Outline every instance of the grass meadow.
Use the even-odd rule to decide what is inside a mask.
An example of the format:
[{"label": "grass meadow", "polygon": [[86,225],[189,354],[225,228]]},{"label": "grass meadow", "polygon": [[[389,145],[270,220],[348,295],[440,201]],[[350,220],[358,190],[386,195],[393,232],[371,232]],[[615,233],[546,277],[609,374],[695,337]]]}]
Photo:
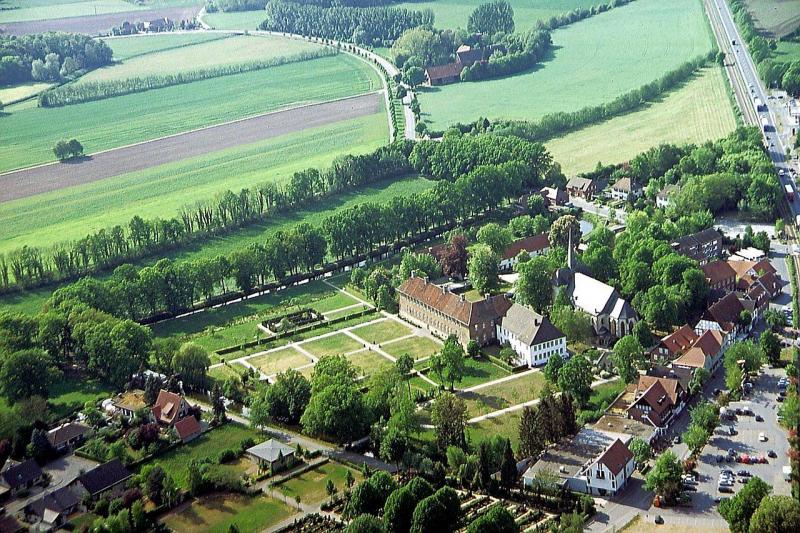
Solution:
[{"label": "grass meadow", "polygon": [[[262,70],[210,79],[97,101],[54,108],[41,108],[33,106],[9,107],[0,119],[0,172],[54,160],[52,148],[62,137],[75,138],[81,141],[87,153],[91,153],[294,106],[360,94],[380,89],[381,84],[377,74],[360,60],[345,54],[297,63],[286,64]],[[52,128],[53,124],[69,125],[64,128]]]},{"label": "grass meadow", "polygon": [[261,9],[252,11],[247,11],[223,13],[224,12],[212,13],[207,13],[203,20],[214,29],[231,29],[254,30],[264,21],[265,16]]},{"label": "grass meadow", "polygon": [[266,530],[293,515],[297,511],[284,503],[266,496],[248,496],[233,494],[211,494],[193,500],[188,504],[165,516],[160,520],[173,531],[191,531],[197,533],[224,533],[234,530],[243,533],[253,533]]},{"label": "grass meadow", "polygon": [[103,39],[113,52],[113,59],[118,62],[127,60],[137,56],[170,50],[182,47],[188,47],[207,42],[232,38],[231,34],[209,33],[195,32],[191,33],[177,33],[143,34],[132,36],[109,37]]},{"label": "grass meadow", "polygon": [[41,92],[48,88],[53,84],[45,82],[32,82],[3,88],[0,89],[0,101],[5,105],[16,102],[23,99],[28,98]]},{"label": "grass meadow", "polygon": [[277,489],[293,501],[296,496],[300,496],[302,502],[308,504],[318,504],[327,499],[326,484],[328,480],[332,481],[339,493],[343,493],[347,487],[345,480],[347,472],[350,471],[357,483],[363,478],[362,472],[334,462],[329,462],[316,468],[309,470],[278,485]]},{"label": "grass meadow", "polygon": [[763,30],[778,37],[788,34],[796,30],[800,24],[800,0],[746,0],[746,4],[753,15],[758,28]]},{"label": "grass meadow", "polygon": [[624,162],[653,146],[663,143],[699,143],[723,137],[736,128],[736,118],[729,99],[727,83],[721,67],[706,68],[697,76],[664,97],[661,101],[649,104],[642,110],[617,117],[582,129],[547,142],[546,146],[568,175],[593,170],[598,162],[612,164]]},{"label": "grass meadow", "polygon": [[777,49],[773,52],[772,57],[776,62],[790,63],[800,61],[800,37],[796,37],[790,41],[777,41]]},{"label": "grass meadow", "polygon": [[630,4],[590,18],[553,32],[554,49],[552,57],[536,68],[525,73],[498,79],[467,83],[459,83],[420,90],[418,94],[424,119],[435,129],[443,129],[452,123],[473,121],[480,117],[518,119],[537,119],[546,114],[574,110],[603,103],[653,80],[686,61],[709,51],[712,45],[710,30],[700,0],[638,0]]}]

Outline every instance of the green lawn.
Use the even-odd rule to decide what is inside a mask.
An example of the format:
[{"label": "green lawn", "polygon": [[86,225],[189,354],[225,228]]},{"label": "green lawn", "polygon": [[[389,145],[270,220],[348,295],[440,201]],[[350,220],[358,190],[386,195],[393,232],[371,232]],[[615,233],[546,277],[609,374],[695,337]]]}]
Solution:
[{"label": "green lawn", "polygon": [[61,379],[50,388],[50,395],[49,402],[53,407],[54,412],[61,418],[78,410],[82,410],[85,403],[89,401],[96,402],[112,396],[116,391],[112,386],[88,377],[79,377],[70,375]]},{"label": "green lawn", "polygon": [[465,359],[465,365],[466,369],[464,378],[458,385],[459,388],[468,388],[476,385],[508,376],[510,373],[496,365],[487,359],[481,359],[477,360],[469,357]]},{"label": "green lawn", "polygon": [[[332,295],[312,303],[310,307],[321,313],[326,313],[353,305],[358,303],[355,299],[348,295],[338,291],[334,291]],[[350,309],[343,312],[352,312]]]},{"label": "green lawn", "polygon": [[429,121],[434,129],[443,129],[451,123],[473,121],[482,116],[492,118],[536,119],[546,114],[562,111],[571,111],[605,102],[655,79],[686,61],[711,50],[712,39],[700,0],[637,0],[630,4],[590,18],[553,32],[554,51],[551,58],[531,71],[505,78],[422,89],[418,94],[424,118]]},{"label": "green lawn", "polygon": [[642,110],[617,117],[546,142],[546,146],[567,175],[593,170],[599,161],[605,164],[622,163],[653,146],[663,143],[700,143],[721,138],[735,129],[736,119],[728,97],[728,88],[721,67],[707,68],[678,89],[665,96],[661,101],[649,104]]},{"label": "green lawn", "polygon": [[748,7],[753,14],[757,27],[777,36],[781,36],[794,32],[800,25],[800,0],[746,0]]},{"label": "green lawn", "polygon": [[353,329],[352,333],[364,340],[373,344],[379,344],[411,334],[410,329],[394,319],[386,319],[382,321]]},{"label": "green lawn", "polygon": [[[514,10],[514,18],[517,31],[525,31],[534,25],[536,21],[546,19],[554,15],[569,11],[579,7],[591,7],[601,2],[597,0],[508,0]],[[418,10],[430,9],[434,12],[435,18],[434,25],[439,28],[466,28],[469,15],[477,6],[485,2],[485,0],[429,0],[431,1],[411,2],[400,4],[401,7]]]},{"label": "green lawn", "polygon": [[775,61],[790,63],[800,61],[800,38],[796,38],[791,41],[777,41],[777,49],[774,51],[772,56]]},{"label": "green lawn", "polygon": [[23,84],[8,87],[0,88],[0,102],[6,105],[37,94],[50,87],[53,84],[44,82],[31,82]]},{"label": "green lawn", "polygon": [[273,375],[291,369],[311,364],[313,361],[301,352],[292,347],[287,347],[282,349],[252,358],[247,360],[248,363],[257,368],[265,375]]},{"label": "green lawn", "polygon": [[[248,35],[241,35],[223,39],[216,39],[181,47],[182,42],[176,42],[173,48],[137,56],[113,65],[92,71],[76,81],[77,85],[99,81],[118,80],[155,74],[187,72],[202,69],[207,69],[227,65],[240,64],[258,60],[262,61],[282,57],[291,57],[307,51],[321,50],[324,46],[303,40],[263,35],[258,36]],[[143,37],[131,37],[127,39],[147,39]]]},{"label": "green lawn", "polygon": [[242,495],[226,494],[215,494],[202,497],[192,501],[180,511],[168,514],[161,521],[173,531],[190,531],[198,533],[227,533],[235,524],[236,530],[243,533],[263,531],[279,523],[294,514],[296,510],[277,500],[264,496],[251,497]]},{"label": "green lawn", "polygon": [[350,355],[349,354],[348,359],[353,365],[361,370],[361,375],[366,376],[371,376],[381,371],[393,366],[392,361],[375,352],[366,349]]},{"label": "green lawn", "polygon": [[340,354],[344,354],[358,350],[364,346],[343,333],[338,333],[330,336],[308,342],[303,344],[303,348],[317,357],[321,357]]},{"label": "green lawn", "polygon": [[204,21],[215,29],[232,29],[255,30],[265,18],[263,10],[256,10],[252,11],[233,12],[225,13],[221,12],[208,14],[204,17]]},{"label": "green lawn", "polygon": [[[334,56],[278,66],[262,70],[210,79],[97,101],[55,108],[24,107],[13,109],[0,117],[0,129],[15,133],[12,137],[0,145],[0,172],[54,160],[52,146],[64,136],[78,138],[89,153],[156,138],[305,103],[325,101],[380,89],[381,84],[376,72],[360,60],[346,54]],[[52,128],[53,124],[69,125],[68,129]]]},{"label": "green lawn", "polygon": [[300,474],[279,485],[278,489],[293,501],[298,494],[303,503],[312,504],[321,503],[327,499],[326,486],[327,480],[332,480],[339,493],[343,493],[346,488],[345,478],[347,471],[351,472],[357,482],[363,478],[362,474],[356,470],[334,462],[329,462],[323,465]]},{"label": "green lawn", "polygon": [[416,360],[428,357],[438,352],[441,348],[441,344],[427,337],[416,336],[410,338],[384,345],[382,349],[394,357],[399,357],[404,354],[410,355]]},{"label": "green lawn", "polygon": [[135,36],[124,36],[103,39],[111,47],[114,61],[123,61],[138,56],[183,47],[190,47],[197,44],[223,39],[229,39],[232,34],[208,33],[197,32],[193,33],[173,33],[151,34],[142,34]]},{"label": "green lawn", "polygon": [[254,439],[256,443],[266,440],[261,433],[246,426],[233,422],[229,422],[223,426],[212,430],[204,434],[200,437],[188,443],[177,447],[147,462],[161,464],[163,469],[173,477],[179,487],[184,489],[188,488],[188,466],[191,459],[200,460],[206,458],[215,458],[222,450],[238,447],[243,440],[249,437]]},{"label": "green lawn", "polygon": [[[296,171],[310,167],[325,168],[336,156],[369,152],[387,142],[386,116],[383,112],[325,125],[136,172],[0,204],[0,224],[4,229],[0,242],[0,252],[30,244],[41,246],[84,237],[87,233],[116,224],[127,224],[132,217],[152,218],[177,215],[180,207],[211,198],[226,188],[235,190],[270,181],[282,182]],[[232,232],[228,238],[238,236],[238,232]]]},{"label": "green lawn", "polygon": [[480,389],[474,392],[459,394],[467,402],[468,417],[474,417],[536,399],[545,381],[543,374],[539,371],[512,380]]},{"label": "green lawn", "polygon": [[223,381],[228,378],[242,376],[248,369],[243,365],[239,363],[231,363],[225,365],[213,368],[208,370],[208,376],[213,379]]},{"label": "green lawn", "polygon": [[471,443],[475,444],[498,435],[510,439],[514,449],[517,449],[519,445],[519,423],[521,419],[522,411],[521,410],[504,414],[498,417],[486,419],[476,423],[467,426],[467,431],[469,435]]}]

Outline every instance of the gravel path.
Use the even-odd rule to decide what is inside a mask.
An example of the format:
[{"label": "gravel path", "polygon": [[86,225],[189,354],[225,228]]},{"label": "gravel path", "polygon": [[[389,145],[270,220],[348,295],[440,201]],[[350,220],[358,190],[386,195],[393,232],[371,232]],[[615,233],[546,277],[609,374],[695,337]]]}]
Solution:
[{"label": "gravel path", "polygon": [[381,91],[358,96],[270,113],[97,153],[71,163],[52,163],[0,174],[0,202],[14,200],[141,170],[287,134],[380,112],[383,96]]}]

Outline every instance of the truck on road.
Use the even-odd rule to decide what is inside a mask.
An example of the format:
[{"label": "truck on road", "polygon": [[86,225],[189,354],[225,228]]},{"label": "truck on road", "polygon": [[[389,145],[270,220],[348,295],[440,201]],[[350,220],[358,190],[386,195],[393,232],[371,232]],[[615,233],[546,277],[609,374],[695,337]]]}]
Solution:
[{"label": "truck on road", "polygon": [[[754,107],[756,112],[761,112],[763,108],[763,104],[762,100],[758,97],[754,97],[753,102]],[[752,90],[752,85],[751,88]]]},{"label": "truck on road", "polygon": [[786,196],[789,202],[794,202],[795,197],[795,193],[793,188],[791,184],[787,184],[784,186],[785,190]]}]

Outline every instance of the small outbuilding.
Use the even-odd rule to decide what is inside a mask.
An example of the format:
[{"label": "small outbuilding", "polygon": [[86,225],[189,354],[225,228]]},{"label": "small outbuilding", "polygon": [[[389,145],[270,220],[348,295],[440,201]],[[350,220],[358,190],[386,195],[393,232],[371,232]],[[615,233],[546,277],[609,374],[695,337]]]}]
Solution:
[{"label": "small outbuilding", "polygon": [[262,443],[252,447],[246,450],[247,455],[257,464],[261,470],[268,470],[273,474],[290,468],[296,463],[295,450],[291,447],[281,442],[274,439],[270,439]]}]

